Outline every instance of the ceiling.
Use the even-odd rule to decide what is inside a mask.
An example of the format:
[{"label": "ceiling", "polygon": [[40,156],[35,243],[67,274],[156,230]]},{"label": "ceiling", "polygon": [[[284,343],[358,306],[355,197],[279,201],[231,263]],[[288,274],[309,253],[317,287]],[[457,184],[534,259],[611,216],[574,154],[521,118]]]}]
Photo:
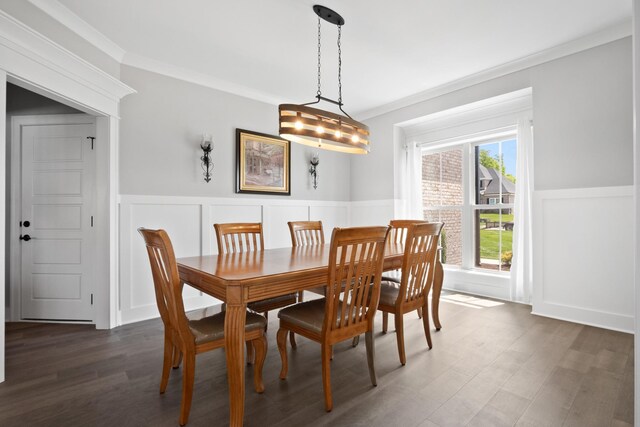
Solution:
[{"label": "ceiling", "polygon": [[[631,0],[542,0],[530,1],[486,0],[408,0],[393,2],[382,0],[322,0],[322,4],[339,12],[345,19],[342,38],[343,66],[343,95],[346,111],[354,115],[498,66],[598,33],[624,28],[628,35],[631,30]],[[258,98],[275,102],[310,102],[316,94],[317,17],[312,10],[313,0],[237,0],[229,1],[193,0],[59,0],[59,4],[67,8],[126,52],[122,62],[135,64],[144,61],[162,64],[208,77],[221,88],[230,91],[259,94]],[[322,56],[323,95],[337,99],[337,28],[323,21]]]}]

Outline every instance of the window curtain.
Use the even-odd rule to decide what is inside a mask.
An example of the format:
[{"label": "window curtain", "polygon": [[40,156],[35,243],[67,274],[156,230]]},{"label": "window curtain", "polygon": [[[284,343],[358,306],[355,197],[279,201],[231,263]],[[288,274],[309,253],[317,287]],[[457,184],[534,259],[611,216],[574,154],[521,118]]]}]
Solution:
[{"label": "window curtain", "polygon": [[424,219],[422,200],[422,160],[421,149],[417,146],[416,142],[408,142],[406,145],[406,162],[408,174],[408,184],[409,189],[408,196],[408,206],[407,215],[409,219]]},{"label": "window curtain", "polygon": [[528,304],[531,304],[532,286],[532,201],[533,179],[533,123],[529,116],[518,119],[517,136],[516,193],[514,211],[513,255],[511,267],[511,300]]}]

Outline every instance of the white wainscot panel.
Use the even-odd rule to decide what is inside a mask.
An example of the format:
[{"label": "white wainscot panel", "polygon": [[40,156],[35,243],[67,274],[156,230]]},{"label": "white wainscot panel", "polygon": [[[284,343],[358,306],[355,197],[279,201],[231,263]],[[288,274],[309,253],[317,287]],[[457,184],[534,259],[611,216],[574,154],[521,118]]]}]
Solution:
[{"label": "white wainscot panel", "polygon": [[321,206],[310,206],[310,211],[309,216],[311,221],[322,221],[326,243],[329,243],[331,238],[332,232],[335,227],[346,227],[350,226],[349,219],[349,211],[346,205],[329,206],[323,205]]},{"label": "white wainscot panel", "polygon": [[613,187],[611,188],[547,191],[536,194],[534,208],[534,289],[533,312],[539,314],[607,328],[632,332],[634,323],[633,250],[633,204],[630,187]]},{"label": "white wainscot panel", "polygon": [[[129,273],[128,277],[123,277],[122,290],[122,319],[124,323],[143,319],[158,316],[153,283],[148,255],[142,238],[136,230],[140,227],[166,230],[172,242],[177,258],[200,255],[201,238],[200,234],[201,222],[200,205],[191,205],[133,204],[127,205],[130,210],[130,224],[128,228],[129,252],[129,258],[121,260],[123,269],[128,268]],[[190,308],[187,300],[200,297],[200,292],[191,287],[185,286],[183,293],[186,309]],[[123,245],[128,241],[123,239]]]},{"label": "white wainscot panel", "polygon": [[205,253],[214,254],[218,254],[215,232],[213,225],[217,223],[248,222],[262,222],[262,204],[216,204],[209,206],[209,219],[208,224],[203,230],[203,245]]},{"label": "white wainscot panel", "polygon": [[351,203],[350,222],[351,226],[364,226],[387,225],[389,224],[390,220],[394,218],[394,200],[372,200],[374,201],[356,202]]},{"label": "white wainscot panel", "polygon": [[292,221],[307,221],[309,217],[309,207],[306,205],[269,205],[265,206],[265,219],[263,224],[265,236],[265,248],[271,248],[292,247],[290,233],[287,222]]}]

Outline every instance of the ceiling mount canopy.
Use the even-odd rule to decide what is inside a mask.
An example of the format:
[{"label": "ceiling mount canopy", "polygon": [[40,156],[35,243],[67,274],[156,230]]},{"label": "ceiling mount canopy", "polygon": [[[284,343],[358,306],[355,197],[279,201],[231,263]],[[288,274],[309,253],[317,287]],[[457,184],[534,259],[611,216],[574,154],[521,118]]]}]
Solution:
[{"label": "ceiling mount canopy", "polygon": [[[281,137],[297,143],[329,150],[357,154],[366,154],[370,151],[369,130],[367,126],[355,120],[343,110],[341,74],[342,63],[341,54],[341,29],[345,21],[337,12],[320,5],[314,5],[313,10],[318,16],[318,82],[316,100],[305,104],[280,104],[279,109],[279,133]],[[338,26],[338,89],[339,97],[337,101],[322,96],[321,87],[321,19]],[[324,101],[337,105],[342,115],[309,106]]]}]

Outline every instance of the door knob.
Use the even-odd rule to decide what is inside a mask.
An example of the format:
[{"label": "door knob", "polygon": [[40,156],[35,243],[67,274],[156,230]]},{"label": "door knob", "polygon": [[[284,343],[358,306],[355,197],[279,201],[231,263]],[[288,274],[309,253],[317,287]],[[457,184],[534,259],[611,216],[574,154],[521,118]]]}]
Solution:
[{"label": "door knob", "polygon": [[29,227],[30,225],[30,221],[26,220],[27,221],[24,221],[22,225],[25,227]]},{"label": "door knob", "polygon": [[20,235],[20,240],[28,241],[32,239],[31,238],[30,235],[26,234],[27,235]]}]

